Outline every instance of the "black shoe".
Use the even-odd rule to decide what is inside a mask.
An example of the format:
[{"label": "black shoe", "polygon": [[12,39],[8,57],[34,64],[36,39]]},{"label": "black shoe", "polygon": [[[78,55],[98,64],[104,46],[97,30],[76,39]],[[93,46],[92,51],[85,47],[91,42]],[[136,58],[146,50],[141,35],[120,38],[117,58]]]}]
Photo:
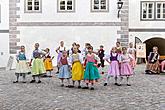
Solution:
[{"label": "black shoe", "polygon": [[61,84],[61,87],[64,87],[64,84]]},{"label": "black shoe", "polygon": [[36,80],[31,80],[30,83],[32,83],[36,82]]},{"label": "black shoe", "polygon": [[81,89],[81,86],[78,86],[78,89]]},{"label": "black shoe", "polygon": [[104,83],[104,86],[107,86],[107,83]]},{"label": "black shoe", "polygon": [[13,83],[18,83],[18,81],[13,81]]},{"label": "black shoe", "polygon": [[94,90],[94,87],[91,87],[90,90]]},{"label": "black shoe", "polygon": [[82,89],[89,89],[89,87],[82,87]]},{"label": "black shoe", "polygon": [[118,83],[116,83],[113,85],[118,85]]},{"label": "black shoe", "polygon": [[26,81],[24,81],[21,83],[26,83]]},{"label": "black shoe", "polygon": [[73,85],[71,85],[67,87],[71,88],[75,88],[74,87]]},{"label": "black shoe", "polygon": [[117,83],[117,86],[121,86],[122,85]]},{"label": "black shoe", "polygon": [[127,84],[127,86],[131,86],[131,84]]},{"label": "black shoe", "polygon": [[41,83],[40,79],[37,83]]}]

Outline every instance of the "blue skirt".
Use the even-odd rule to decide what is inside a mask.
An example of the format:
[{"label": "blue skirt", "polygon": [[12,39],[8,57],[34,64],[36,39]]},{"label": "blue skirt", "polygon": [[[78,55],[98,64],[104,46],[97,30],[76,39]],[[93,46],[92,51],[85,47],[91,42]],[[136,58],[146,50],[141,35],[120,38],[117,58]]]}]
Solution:
[{"label": "blue skirt", "polygon": [[71,78],[71,72],[70,74],[69,66],[67,65],[62,65],[59,70],[59,73],[58,78],[63,79]]},{"label": "blue skirt", "polygon": [[85,72],[84,75],[84,80],[98,80],[100,78],[100,74],[96,66],[94,66],[94,62],[88,62],[86,66]]}]

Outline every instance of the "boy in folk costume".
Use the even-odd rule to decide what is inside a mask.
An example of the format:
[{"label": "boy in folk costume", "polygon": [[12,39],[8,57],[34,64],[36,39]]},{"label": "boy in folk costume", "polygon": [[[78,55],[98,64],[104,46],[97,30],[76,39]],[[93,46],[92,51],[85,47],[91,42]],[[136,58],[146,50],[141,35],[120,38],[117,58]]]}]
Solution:
[{"label": "boy in folk costume", "polygon": [[157,47],[153,47],[153,52],[150,52],[149,57],[148,55],[148,59],[146,71],[147,74],[151,74],[160,73],[159,63],[159,59],[158,48]]},{"label": "boy in folk costume", "polygon": [[26,75],[31,73],[30,67],[29,66],[26,60],[27,60],[25,53],[25,46],[21,46],[20,50],[16,57],[17,61],[15,75],[17,76],[17,80],[12,83],[18,83],[19,81],[19,76],[22,76],[23,78],[23,83],[26,83],[26,78],[25,80]]},{"label": "boy in folk costume", "polygon": [[78,81],[78,88],[81,88],[81,85],[80,85],[82,78],[83,80],[84,71],[83,64],[83,60],[81,54],[78,53],[78,51],[77,46],[74,46],[73,49],[73,53],[70,57],[70,64],[72,64],[72,77],[73,85],[69,87],[73,88],[75,85],[75,81]]},{"label": "boy in folk costume", "polygon": [[[46,54],[44,56],[44,65],[47,73],[46,76],[52,77],[52,74],[51,73],[53,70],[52,60],[54,57],[51,58],[50,54],[50,50],[51,49],[47,48],[44,50]],[[48,74],[49,74],[49,75],[48,76]]]},{"label": "boy in folk costume", "polygon": [[104,70],[103,72],[104,68],[104,58],[103,60],[105,53],[104,55],[105,50],[104,52],[104,47],[105,46],[101,45],[99,51],[98,52],[98,56],[100,59],[100,65],[99,63],[98,67],[101,67],[102,73],[103,74],[104,74]]},{"label": "boy in folk costume", "polygon": [[85,89],[89,89],[89,86],[88,88],[89,84],[91,84],[91,88],[90,89],[93,90],[94,90],[94,84],[100,77],[100,76],[99,72],[97,68],[97,64],[96,61],[97,63],[96,59],[97,60],[96,56],[93,52],[93,50],[92,46],[89,46],[88,48],[88,52],[85,59],[86,63],[86,67],[84,75],[84,78],[86,85],[87,86],[82,88]]},{"label": "boy in folk costume", "polygon": [[[58,66],[58,61],[59,61],[62,55],[62,51],[65,51],[66,49],[64,46],[64,41],[62,41],[61,40],[60,45],[56,50],[57,54],[58,53],[57,60],[57,64]],[[59,67],[57,66],[58,71],[56,72],[59,73]]]},{"label": "boy in folk costume", "polygon": [[35,45],[35,49],[32,54],[32,59],[31,57],[30,66],[32,63],[32,76],[33,78],[30,83],[32,83],[36,82],[36,79],[34,78],[38,77],[38,83],[41,83],[40,76],[46,73],[46,72],[43,61],[42,57],[43,57],[45,53],[40,50],[39,49],[39,43],[36,43]]}]

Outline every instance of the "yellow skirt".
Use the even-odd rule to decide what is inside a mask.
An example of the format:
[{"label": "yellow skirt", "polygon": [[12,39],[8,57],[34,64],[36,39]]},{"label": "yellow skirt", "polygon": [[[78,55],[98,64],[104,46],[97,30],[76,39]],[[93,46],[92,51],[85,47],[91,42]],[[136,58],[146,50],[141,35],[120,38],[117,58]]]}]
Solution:
[{"label": "yellow skirt", "polygon": [[46,71],[52,71],[53,69],[52,61],[51,58],[47,58],[44,60],[44,64]]},{"label": "yellow skirt", "polygon": [[75,81],[82,80],[83,79],[84,71],[82,64],[79,62],[75,62],[72,67],[72,80]]}]

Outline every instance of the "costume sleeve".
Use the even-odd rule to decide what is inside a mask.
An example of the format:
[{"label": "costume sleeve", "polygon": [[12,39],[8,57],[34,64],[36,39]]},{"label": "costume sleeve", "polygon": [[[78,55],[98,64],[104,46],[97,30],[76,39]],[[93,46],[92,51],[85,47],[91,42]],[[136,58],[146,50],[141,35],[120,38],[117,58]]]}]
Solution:
[{"label": "costume sleeve", "polygon": [[81,54],[79,52],[79,59],[81,63],[82,65],[83,63],[83,58]]},{"label": "costume sleeve", "polygon": [[31,58],[32,59],[34,59],[33,53],[32,51]]},{"label": "costume sleeve", "polygon": [[96,59],[97,63],[101,63],[100,60],[100,59],[96,54],[95,56],[95,61]]},{"label": "costume sleeve", "polygon": [[19,51],[16,56],[16,60],[19,60]]},{"label": "costume sleeve", "polygon": [[110,54],[108,55],[106,55],[102,58],[105,60],[109,60],[111,56]]},{"label": "costume sleeve", "polygon": [[68,62],[71,66],[73,62],[73,60],[72,55],[70,56],[69,57],[69,62]]}]

